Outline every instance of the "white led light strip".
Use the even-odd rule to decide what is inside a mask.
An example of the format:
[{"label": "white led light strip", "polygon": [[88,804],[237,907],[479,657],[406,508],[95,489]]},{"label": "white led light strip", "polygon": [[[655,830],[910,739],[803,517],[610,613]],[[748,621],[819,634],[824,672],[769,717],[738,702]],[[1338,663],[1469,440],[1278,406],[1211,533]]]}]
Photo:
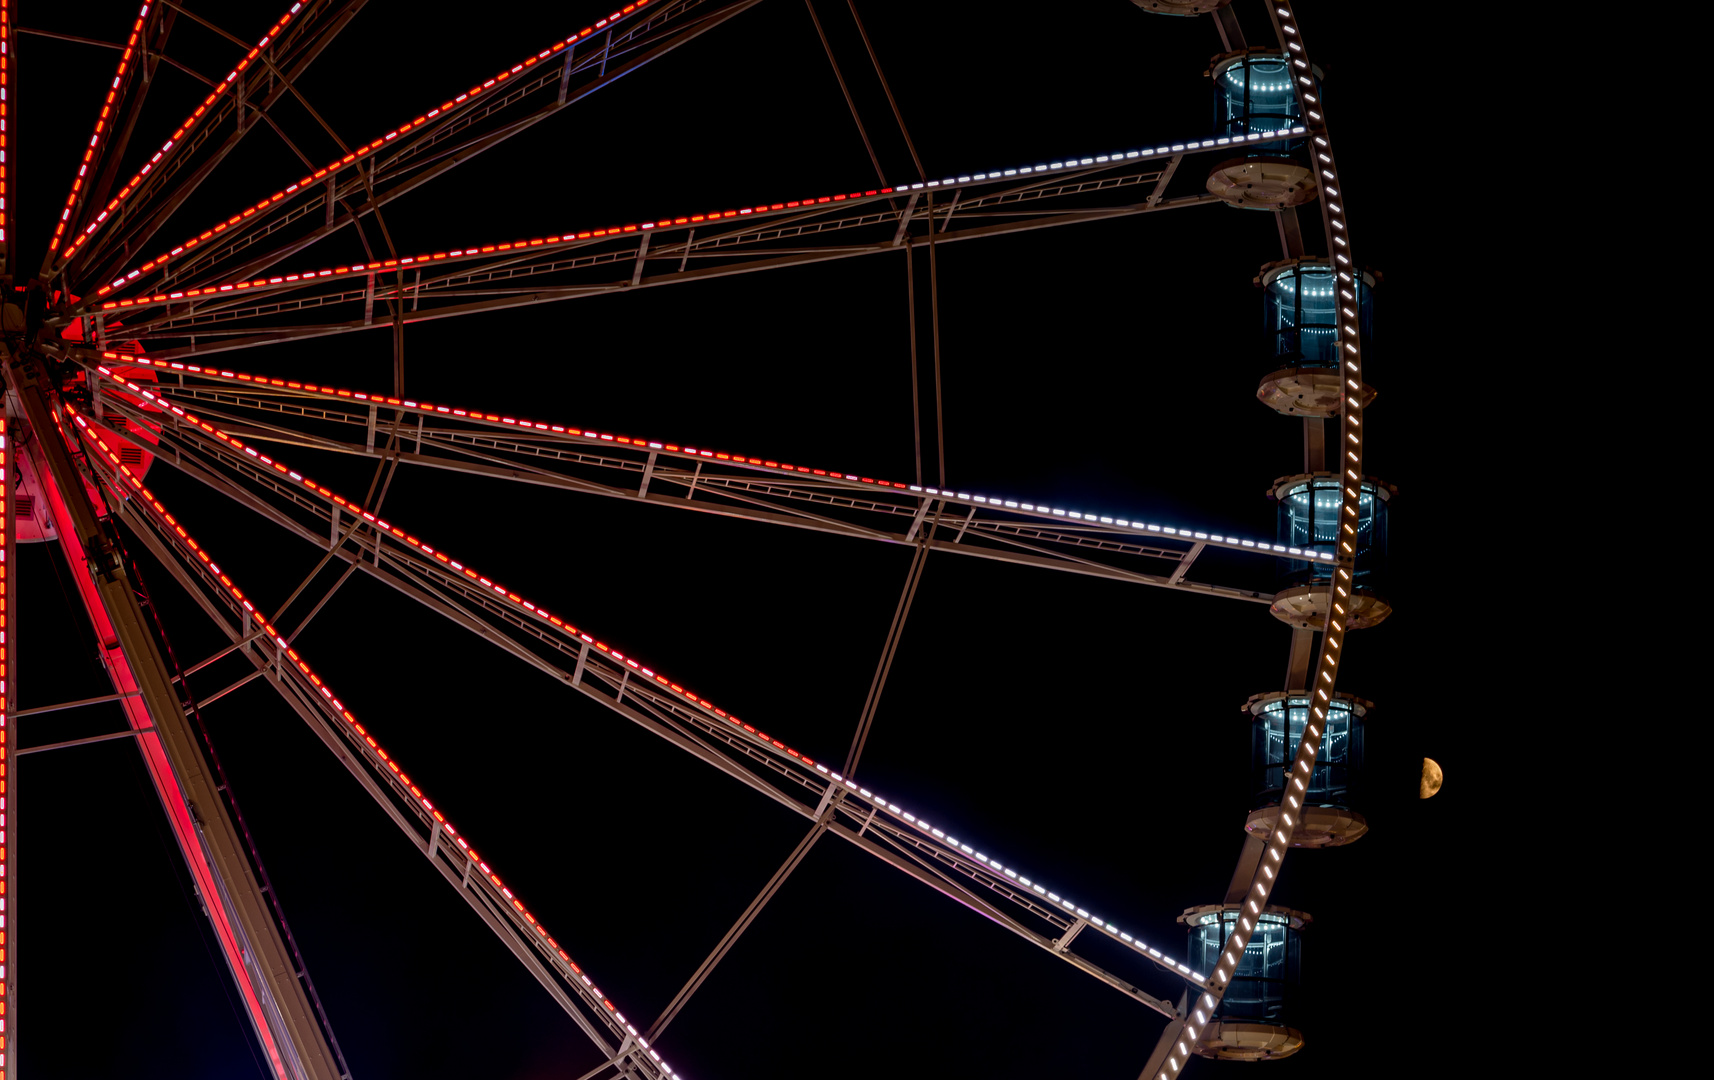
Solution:
[{"label": "white led light strip", "polygon": [[[1263,142],[1306,132],[1302,126],[1233,138],[1221,137],[1001,170],[962,175],[941,180],[768,203],[746,207],[566,233],[538,238],[464,247],[428,254],[375,261],[173,291],[100,304],[102,310],[158,306],[180,300],[244,292],[293,290],[322,279],[358,273],[372,273],[437,263],[457,263],[490,255],[531,249],[556,250],[604,239],[671,227],[690,227],[703,223],[760,215],[784,214],[831,204],[881,200],[897,193],[1003,180],[1051,172],[1082,169],[1248,142]],[[105,285],[99,294],[104,295],[112,288]]]},{"label": "white led light strip", "polygon": [[380,137],[356,149],[308,176],[177,246],[97,290],[97,296],[103,296],[172,260],[297,192],[315,186],[328,177],[366,157],[398,137],[457,110],[466,104],[482,97],[488,90],[507,88],[507,80],[567,50],[636,11],[649,5],[653,0],[636,1],[513,66],[424,114],[402,124]]},{"label": "white led light strip", "polygon": [[[157,390],[102,369],[104,374],[125,389],[169,413],[186,429],[196,431],[217,450],[266,469],[373,525],[379,534],[446,574],[475,583],[534,622],[547,624],[560,634],[587,645],[654,683],[655,692],[668,691],[705,714],[718,718],[720,728],[735,733],[777,757],[838,784],[917,833],[1048,900],[1065,913],[1077,916],[1134,952],[1200,987],[1207,978],[1125,931],[992,858],[879,795],[842,776],[645,665],[433,547],[216,427],[160,395]],[[122,475],[147,498],[153,498],[129,468],[120,466]]]},{"label": "white led light strip", "polygon": [[1288,0],[1269,0],[1270,15],[1281,40],[1285,41],[1301,107],[1311,133],[1307,148],[1314,158],[1328,249],[1339,284],[1341,298],[1338,343],[1346,385],[1341,395],[1339,449],[1328,448],[1342,471],[1342,495],[1331,598],[1319,661],[1312,676],[1311,714],[1290,769],[1278,821],[1239,909],[1238,917],[1207,988],[1182,1021],[1182,1036],[1155,1080],[1172,1080],[1181,1070],[1230,983],[1256,924],[1254,920],[1267,906],[1286,849],[1298,823],[1296,819],[1320,744],[1340,665],[1356,551],[1356,528],[1362,476],[1361,348],[1347,218],[1337,170],[1315,80]]},{"label": "white led light strip", "polygon": [[[144,356],[105,351],[99,356],[115,365],[134,365],[180,372],[215,381],[285,390],[307,396],[362,401],[426,415],[438,415],[487,426],[550,432],[595,445],[602,443],[623,445],[689,459],[710,460],[796,476],[808,476],[854,486],[880,487],[921,494],[1018,513],[1090,524],[1100,524],[1238,551],[1333,561],[1333,554],[1210,532],[1077,511],[994,496],[938,489],[729,453],[542,422],[318,385],[178,362],[157,361]],[[117,378],[113,368],[99,363],[94,368],[102,375]]]},{"label": "white led light strip", "polygon": [[103,438],[101,429],[90,424],[69,402],[63,406],[72,417],[82,438],[102,457],[109,473],[115,473],[137,493],[146,507],[163,525],[162,532],[180,546],[216,589],[228,595],[260,624],[269,641],[343,720],[347,740],[367,758],[376,773],[386,778],[395,790],[428,814],[563,963],[574,981],[586,990],[582,996],[602,1015],[610,1014],[622,1031],[628,1033],[670,1080],[681,1080],[554,939],[421,790],[296,651],[230,577],[195,540]]},{"label": "white led light strip", "polygon": [[[11,0],[0,0],[0,247],[8,244],[8,227],[11,216],[9,179],[11,174],[9,136],[11,101],[10,79],[13,59],[12,48],[13,33]],[[7,257],[0,259],[0,273],[7,272],[10,252],[8,248]],[[0,1050],[0,1068],[4,1068],[5,1054]]]}]

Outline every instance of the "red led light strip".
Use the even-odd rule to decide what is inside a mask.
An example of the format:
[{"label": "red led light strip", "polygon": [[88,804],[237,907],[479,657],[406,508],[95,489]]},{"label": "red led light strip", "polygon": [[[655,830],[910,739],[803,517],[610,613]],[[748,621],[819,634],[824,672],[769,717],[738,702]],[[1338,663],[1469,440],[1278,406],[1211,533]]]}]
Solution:
[{"label": "red led light strip", "polygon": [[[644,665],[427,544],[230,435],[151,390],[103,368],[99,369],[106,377],[217,440],[233,451],[251,458],[343,510],[354,513],[389,536],[487,589],[533,619],[545,621],[564,635],[597,650],[722,722],[720,726],[741,729],[747,736],[872,802],[876,808],[922,835],[970,857],[1081,918],[1127,948],[1201,987],[1206,978],[1108,922],[1091,916],[1071,902],[952,837],[886,799],[853,782]],[[125,479],[148,498],[153,498],[127,466],[118,466]],[[251,612],[256,610],[233,589],[233,596]],[[182,539],[190,539],[175,522],[168,522]],[[232,589],[231,583],[222,577],[222,587]],[[288,653],[292,660],[302,666],[295,653]],[[88,428],[82,417],[77,418],[78,425]],[[198,558],[207,561],[198,549]]]},{"label": "red led light strip", "polygon": [[116,72],[97,119],[92,137],[85,149],[82,160],[50,243],[50,249],[57,249],[74,211],[81,200],[88,174],[131,67],[131,60],[154,0],[149,0],[142,5],[118,63]]},{"label": "red led light strip", "polygon": [[[304,0],[298,0],[269,30],[235,67],[181,124],[149,160],[120,190],[94,220],[67,243],[57,256],[60,262],[70,258],[97,230],[120,204],[124,202],[143,180],[202,118],[209,108],[235,84],[240,74],[247,69],[303,6]],[[60,234],[56,231],[56,244]]]},{"label": "red led light strip", "polygon": [[[1266,542],[1097,515],[986,496],[955,492],[735,454],[541,422],[323,386],[178,362],[156,361],[145,356],[103,351],[101,357],[116,364],[144,366],[256,386],[276,387],[321,396],[382,404],[428,415],[440,415],[465,420],[561,434],[598,443],[603,442],[740,465],[931,495],[1008,511],[1105,524],[1211,544],[1233,550],[1314,558],[1316,553]],[[104,375],[114,375],[112,369],[98,364],[95,369]]]},{"label": "red led light strip", "polygon": [[[593,982],[466,840],[361,723],[235,583],[142,482],[131,467],[122,463],[116,450],[69,402],[64,407],[74,420],[80,434],[133,489],[174,540],[190,554],[205,576],[258,621],[270,640],[348,725],[348,738],[376,763],[376,771],[385,775],[395,789],[423,808],[449,837],[580,980],[672,1080],[680,1080]],[[312,489],[327,495],[326,490],[304,481]],[[366,521],[377,522],[373,515],[364,514]],[[209,427],[186,415],[187,420]]]},{"label": "red led light strip", "polygon": [[399,136],[457,110],[489,90],[499,87],[515,75],[555,56],[650,4],[654,0],[637,0],[605,18],[509,68],[437,108],[404,123],[371,142],[359,147],[310,175],[160,255],[120,278],[97,288],[96,295],[103,296],[174,259],[246,219],[293,194],[312,186],[369,155]]}]

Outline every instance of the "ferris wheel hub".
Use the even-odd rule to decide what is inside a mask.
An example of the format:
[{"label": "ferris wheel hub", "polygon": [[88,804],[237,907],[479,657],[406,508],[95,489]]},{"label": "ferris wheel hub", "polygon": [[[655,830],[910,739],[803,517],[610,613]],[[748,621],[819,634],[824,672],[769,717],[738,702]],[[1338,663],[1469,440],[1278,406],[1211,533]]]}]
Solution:
[{"label": "ferris wheel hub", "polygon": [[1268,157],[1234,158],[1217,164],[1210,171],[1206,183],[1207,191],[1233,206],[1273,211],[1298,206],[1317,198],[1317,188],[1314,172],[1307,165],[1286,158]]}]

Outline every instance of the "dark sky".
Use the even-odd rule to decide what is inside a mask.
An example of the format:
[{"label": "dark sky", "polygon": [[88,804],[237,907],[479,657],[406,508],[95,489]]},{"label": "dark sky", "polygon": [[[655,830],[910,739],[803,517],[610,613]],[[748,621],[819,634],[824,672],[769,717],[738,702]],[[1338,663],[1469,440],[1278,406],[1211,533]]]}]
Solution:
[{"label": "dark sky", "polygon": [[[1447,468],[1480,455],[1483,421],[1443,409],[1436,299],[1470,227],[1472,197],[1449,179],[1471,144],[1428,137],[1463,114],[1461,42],[1402,53],[1383,44],[1409,29],[1348,6],[1310,0],[1298,12],[1325,86],[1360,261],[1380,268],[1367,471],[1396,484],[1390,622],[1352,637],[1341,688],[1373,700],[1369,835],[1346,850],[1292,854],[1274,902],[1307,911],[1305,1051],[1266,1070],[1284,1080],[1440,1071],[1401,1045],[1401,1024],[1433,1030],[1458,1009],[1486,800],[1499,781],[1469,727],[1493,720],[1494,684],[1455,679],[1469,609],[1456,589],[1473,528]],[[1282,686],[1288,632],[1261,607],[976,560],[931,558],[864,756],[863,779],[1153,941],[1180,944],[1179,910],[1219,900],[1241,843],[1248,771],[1244,698]],[[1259,264],[1280,257],[1269,215],[1208,208],[949,246],[940,253],[948,478],[959,486],[1260,535],[1272,530],[1271,480],[1302,470],[1299,427],[1256,403]],[[358,575],[298,643],[307,657],[633,1019],[657,1013],[803,834],[800,819]],[[904,266],[890,255],[409,328],[406,388],[417,396],[889,475],[912,470]],[[1162,1026],[1159,1017],[853,848],[828,838],[816,848],[660,1042],[684,1079],[899,1075],[1134,1078]],[[387,516],[824,760],[844,755],[911,555],[903,548],[402,470],[388,497]],[[357,1080],[450,1075],[569,1080],[596,1063],[595,1051],[262,682],[204,711]],[[30,757],[13,798],[16,1036],[32,1078],[260,1076],[218,958],[133,747],[117,742]],[[772,0],[387,210],[402,246],[427,248],[874,182],[871,168],[802,3]],[[930,174],[1152,144],[1206,132],[1211,23],[1146,15],[1125,0],[1063,4],[869,3],[860,6]],[[436,6],[374,0],[301,84],[347,142],[370,138],[599,15],[593,4]],[[19,263],[34,268],[114,64],[107,50],[24,36],[13,103]],[[87,626],[68,608],[65,564],[40,545],[19,552],[18,703],[26,708],[104,692]],[[153,487],[265,609],[282,601],[318,553],[160,467]],[[380,333],[252,351],[230,361],[244,370],[385,389],[390,342]],[[258,131],[166,232],[180,234],[298,177],[286,150]],[[842,3],[818,5],[891,180],[912,171]],[[112,40],[127,31],[134,4],[21,2],[19,23]],[[149,577],[183,662],[224,643],[159,571]],[[156,145],[200,90],[169,70],[134,145]],[[89,710],[22,720],[24,745],[113,729],[118,715]],[[293,450],[292,464],[355,496],[368,485],[363,465]],[[207,70],[231,62],[231,47],[181,22],[170,50]],[[194,7],[249,40],[279,15],[266,3]],[[1414,798],[1423,753],[1445,765],[1448,785],[1432,802]],[[332,148],[290,105],[280,119],[315,158]],[[235,661],[192,684],[205,695],[241,674]],[[1177,997],[1171,981],[1128,967],[1144,990]]]}]

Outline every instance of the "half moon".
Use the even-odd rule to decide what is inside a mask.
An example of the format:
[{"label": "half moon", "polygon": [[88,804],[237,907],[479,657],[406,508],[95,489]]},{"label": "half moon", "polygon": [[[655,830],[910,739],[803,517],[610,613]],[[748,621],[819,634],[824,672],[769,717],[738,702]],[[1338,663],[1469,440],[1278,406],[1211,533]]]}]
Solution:
[{"label": "half moon", "polygon": [[1425,757],[1423,761],[1420,782],[1420,798],[1425,799],[1432,797],[1440,790],[1443,783],[1443,772],[1439,764],[1432,759]]}]

